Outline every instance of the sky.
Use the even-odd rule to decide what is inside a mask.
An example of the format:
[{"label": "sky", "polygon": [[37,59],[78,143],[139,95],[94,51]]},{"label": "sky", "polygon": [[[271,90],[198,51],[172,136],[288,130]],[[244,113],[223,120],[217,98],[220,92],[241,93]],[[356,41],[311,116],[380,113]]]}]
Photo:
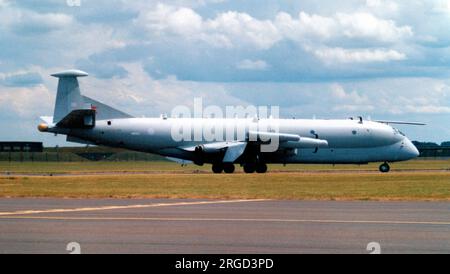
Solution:
[{"label": "sky", "polygon": [[204,104],[224,107],[230,105],[250,105],[279,106],[281,118],[344,118],[362,115],[365,119],[415,121],[428,123],[425,127],[400,126],[412,140],[440,142],[450,140],[450,0],[421,1],[353,0],[341,1],[309,0],[304,1],[270,0],[182,0],[164,1],[142,0],[34,0],[22,1],[0,0],[0,136],[0,140],[43,141],[47,146],[68,145],[63,137],[39,133],[36,128],[40,121],[39,116],[52,116],[58,81],[49,74],[73,68],[89,72],[89,77],[80,79],[82,93],[138,117],[151,117],[170,112],[177,105],[193,106],[194,98],[203,98]]}]

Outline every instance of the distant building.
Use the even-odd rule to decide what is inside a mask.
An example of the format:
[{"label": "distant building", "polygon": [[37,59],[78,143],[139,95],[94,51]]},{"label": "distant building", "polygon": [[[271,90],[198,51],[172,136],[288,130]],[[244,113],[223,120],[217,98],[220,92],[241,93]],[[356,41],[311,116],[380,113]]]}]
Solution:
[{"label": "distant building", "polygon": [[41,142],[0,142],[0,152],[43,152],[43,143]]}]

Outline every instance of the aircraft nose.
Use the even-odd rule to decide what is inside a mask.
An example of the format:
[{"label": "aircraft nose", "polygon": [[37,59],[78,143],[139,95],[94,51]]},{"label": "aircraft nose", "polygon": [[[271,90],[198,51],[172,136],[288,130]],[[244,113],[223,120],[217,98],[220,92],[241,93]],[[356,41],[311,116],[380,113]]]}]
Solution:
[{"label": "aircraft nose", "polygon": [[413,143],[407,138],[405,138],[403,142],[402,151],[401,153],[403,158],[406,160],[412,159],[416,158],[420,156],[420,153]]}]

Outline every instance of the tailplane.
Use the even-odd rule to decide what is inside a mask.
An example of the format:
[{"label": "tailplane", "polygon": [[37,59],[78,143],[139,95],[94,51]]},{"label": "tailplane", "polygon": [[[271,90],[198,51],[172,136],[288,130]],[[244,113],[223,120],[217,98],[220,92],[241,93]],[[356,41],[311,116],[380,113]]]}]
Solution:
[{"label": "tailplane", "polygon": [[133,118],[133,116],[109,106],[91,98],[84,96],[82,96],[85,104],[89,104],[90,108],[96,110],[96,118],[99,120],[116,119]]}]

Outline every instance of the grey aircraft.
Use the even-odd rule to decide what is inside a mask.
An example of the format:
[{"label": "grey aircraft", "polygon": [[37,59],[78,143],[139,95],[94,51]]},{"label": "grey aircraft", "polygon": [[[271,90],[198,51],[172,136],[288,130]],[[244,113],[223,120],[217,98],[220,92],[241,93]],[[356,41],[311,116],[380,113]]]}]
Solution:
[{"label": "grey aircraft", "polygon": [[[424,125],[419,123],[380,121],[365,121],[361,117],[342,120],[250,118],[217,119],[213,118],[171,118],[164,115],[158,118],[137,118],[81,94],[78,79],[89,74],[78,70],[69,70],[51,75],[59,79],[56,102],[53,117],[40,117],[44,122],[38,126],[39,131],[57,134],[67,135],[67,141],[90,145],[100,145],[156,154],[180,161],[192,162],[198,165],[212,164],[213,173],[235,173],[235,165],[241,165],[246,173],[266,173],[268,169],[267,164],[273,163],[286,164],[305,163],[320,164],[366,164],[372,162],[380,162],[380,172],[390,172],[389,163],[409,160],[419,156],[418,150],[404,134],[389,124]],[[225,137],[210,139],[200,134],[199,138],[174,139],[174,127],[178,131],[180,127],[189,129],[188,136],[196,135],[193,129],[198,128],[202,130],[214,128],[224,132],[230,129],[234,130],[234,134],[218,134]],[[276,142],[276,148],[264,150],[264,146],[269,146]],[[275,123],[277,130],[265,125]],[[237,134],[238,129],[242,129],[241,134]]]}]

